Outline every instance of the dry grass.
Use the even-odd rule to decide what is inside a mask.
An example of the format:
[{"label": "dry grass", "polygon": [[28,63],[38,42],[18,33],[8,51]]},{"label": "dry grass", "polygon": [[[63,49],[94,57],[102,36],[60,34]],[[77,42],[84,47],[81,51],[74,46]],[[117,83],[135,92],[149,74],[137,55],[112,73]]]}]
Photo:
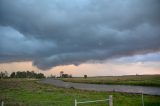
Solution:
[{"label": "dry grass", "polygon": [[64,78],[61,80],[66,81],[72,82],[83,83],[99,84],[117,84],[130,85],[134,85],[149,86],[160,86],[160,75],[130,75],[126,76],[112,76],[96,77],[90,77],[86,78],[86,79],[82,77],[74,78]]}]

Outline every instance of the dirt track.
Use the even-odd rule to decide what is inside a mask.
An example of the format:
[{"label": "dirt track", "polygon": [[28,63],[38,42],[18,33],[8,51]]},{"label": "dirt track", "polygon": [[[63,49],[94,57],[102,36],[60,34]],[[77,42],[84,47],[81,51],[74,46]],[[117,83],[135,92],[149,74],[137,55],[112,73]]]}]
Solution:
[{"label": "dirt track", "polygon": [[151,95],[159,95],[160,97],[160,87],[153,87],[137,86],[121,85],[110,85],[90,84],[78,83],[64,82],[60,80],[52,79],[44,79],[38,82],[43,83],[45,83],[54,85],[58,87],[71,88],[79,89],[84,90],[102,91],[109,91],[120,92],[135,93],[141,93]]}]

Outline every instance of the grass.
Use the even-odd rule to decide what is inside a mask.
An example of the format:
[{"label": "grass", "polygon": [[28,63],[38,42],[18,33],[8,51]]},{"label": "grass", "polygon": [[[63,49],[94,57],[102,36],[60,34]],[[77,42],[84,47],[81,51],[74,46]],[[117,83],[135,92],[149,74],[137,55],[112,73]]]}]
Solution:
[{"label": "grass", "polygon": [[99,84],[113,84],[128,85],[134,85],[149,86],[156,86],[160,87],[160,75],[129,75],[127,76],[113,76],[97,77],[90,77],[86,78],[86,79],[82,77],[74,78],[64,78],[61,80],[66,81],[80,83],[84,83]]},{"label": "grass", "polygon": [[[141,96],[138,94],[117,93],[115,92],[102,92],[88,91],[72,89],[59,88],[51,85],[45,84],[41,84],[36,82],[36,80],[20,79],[1,79],[0,82],[0,101],[4,100],[5,104],[4,106],[74,106],[74,100],[75,98],[79,101],[91,100],[104,99],[108,97],[108,95],[113,95],[113,102],[114,106],[141,106]],[[154,96],[144,95],[145,106],[160,106],[160,96]],[[94,103],[86,104],[82,105],[80,104],[77,106],[107,106],[106,102],[100,102],[98,103]]]}]

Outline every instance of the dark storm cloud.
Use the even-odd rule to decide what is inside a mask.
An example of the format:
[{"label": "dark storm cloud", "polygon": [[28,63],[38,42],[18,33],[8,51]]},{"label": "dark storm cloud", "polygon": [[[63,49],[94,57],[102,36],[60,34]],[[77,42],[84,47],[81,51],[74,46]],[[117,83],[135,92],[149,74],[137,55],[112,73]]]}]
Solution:
[{"label": "dark storm cloud", "polygon": [[160,6],[160,0],[113,0],[69,0],[44,0],[0,0],[0,62],[24,61],[28,60],[33,61],[33,64],[42,69],[47,69],[56,66],[62,65],[73,64],[77,65],[89,61],[96,61],[135,55],[140,54],[152,53],[160,51]]}]

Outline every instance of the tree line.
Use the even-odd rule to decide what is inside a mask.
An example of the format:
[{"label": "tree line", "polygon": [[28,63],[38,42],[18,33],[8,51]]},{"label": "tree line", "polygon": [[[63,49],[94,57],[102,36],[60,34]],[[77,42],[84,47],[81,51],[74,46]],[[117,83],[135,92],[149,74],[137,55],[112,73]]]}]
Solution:
[{"label": "tree line", "polygon": [[45,78],[44,74],[42,73],[36,73],[33,71],[24,71],[12,72],[9,77],[9,75],[8,75],[7,71],[3,72],[0,72],[0,78]]}]

